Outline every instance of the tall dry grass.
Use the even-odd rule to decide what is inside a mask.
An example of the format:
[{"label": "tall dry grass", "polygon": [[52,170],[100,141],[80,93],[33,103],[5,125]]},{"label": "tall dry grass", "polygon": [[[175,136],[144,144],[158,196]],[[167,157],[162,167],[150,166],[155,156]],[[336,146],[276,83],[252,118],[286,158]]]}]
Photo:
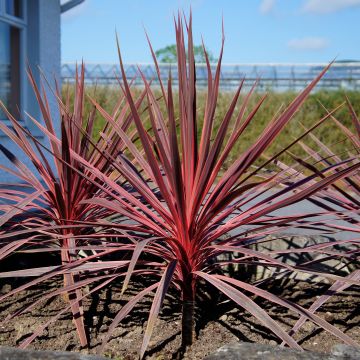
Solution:
[{"label": "tall dry grass", "polygon": [[[268,152],[271,153],[282,148],[304,132],[301,124],[308,128],[326,114],[326,109],[332,110],[345,101],[345,94],[354,106],[355,113],[360,113],[360,91],[326,91],[322,90],[316,92],[311,95],[299,110],[294,119],[287,125],[279,136],[278,141],[269,147]],[[284,93],[269,92],[268,96],[263,105],[255,116],[255,120],[244,133],[240,142],[236,143],[229,160],[229,162],[251,144],[262,131],[279,109],[284,108],[296,97],[294,92],[289,91]],[[331,144],[333,151],[340,156],[347,149],[349,145],[344,135],[332,121],[328,120],[313,132],[323,143]],[[120,88],[115,86],[88,86],[86,90],[89,95],[97,100],[98,103],[105,109],[109,111],[113,108],[121,93]],[[233,92],[221,92],[219,96],[216,114],[216,119],[222,119],[228,107],[233,96]],[[344,106],[336,112],[336,118],[344,124],[352,130],[353,126],[347,106]],[[203,114],[205,105],[206,93],[200,91],[198,105],[199,119],[203,118]],[[97,113],[94,128],[94,135],[95,139],[104,125],[104,119]],[[251,98],[248,108],[251,110],[264,93],[259,93]],[[305,156],[306,154],[300,146],[296,146],[292,149],[292,153],[297,156]],[[74,87],[70,84],[63,84],[63,94],[68,87],[70,87],[70,93]],[[85,111],[90,112],[91,108],[90,102],[87,102]],[[221,121],[214,121],[215,131],[219,126]],[[175,102],[178,96],[174,95],[175,105],[177,109],[179,105]],[[311,139],[307,139],[308,145],[316,145],[311,142]],[[137,88],[132,91],[139,93],[141,89]],[[157,95],[160,97],[160,90]]]}]

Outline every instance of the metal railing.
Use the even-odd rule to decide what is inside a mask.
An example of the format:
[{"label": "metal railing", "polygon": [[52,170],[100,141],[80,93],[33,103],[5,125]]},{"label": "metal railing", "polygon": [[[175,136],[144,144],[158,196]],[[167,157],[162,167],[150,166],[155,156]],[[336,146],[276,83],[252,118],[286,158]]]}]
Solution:
[{"label": "metal railing", "polygon": [[[259,79],[258,89],[263,90],[285,91],[288,90],[299,90],[308,84],[327,64],[325,63],[308,63],[304,64],[282,63],[261,63],[257,64],[223,64],[221,72],[221,88],[227,90],[234,90],[245,77],[245,87],[251,87],[255,80]],[[318,84],[317,89],[334,89],[360,90],[360,62],[335,62],[326,73]],[[120,67],[116,64],[94,64],[88,63],[85,68],[86,83],[91,84],[112,85],[117,84],[121,76]],[[135,79],[135,85],[141,85],[142,81],[139,75],[139,68],[148,80],[152,80],[153,84],[158,84],[156,69],[153,64],[125,64],[126,76],[130,79]],[[168,77],[170,69],[174,85],[176,85],[178,80],[177,68],[175,64],[159,64],[161,77],[165,82]],[[75,77],[76,64],[72,63],[63,63],[61,70],[61,74],[63,82],[73,82]],[[201,88],[207,86],[207,70],[205,64],[196,64],[197,85]],[[210,66],[215,74],[216,64]]]}]

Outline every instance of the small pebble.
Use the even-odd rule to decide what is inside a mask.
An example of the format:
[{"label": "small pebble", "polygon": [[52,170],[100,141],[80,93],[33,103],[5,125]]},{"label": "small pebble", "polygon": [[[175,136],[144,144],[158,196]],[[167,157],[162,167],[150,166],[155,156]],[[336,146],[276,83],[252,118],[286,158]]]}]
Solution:
[{"label": "small pebble", "polygon": [[228,317],[226,314],[224,316],[223,314],[220,318],[221,321],[227,321]]},{"label": "small pebble", "polygon": [[269,343],[269,345],[273,346],[277,346],[279,344],[274,340],[270,340]]},{"label": "small pebble", "polygon": [[333,322],[334,320],[334,315],[330,312],[326,312],[325,315],[325,320],[328,322]]}]

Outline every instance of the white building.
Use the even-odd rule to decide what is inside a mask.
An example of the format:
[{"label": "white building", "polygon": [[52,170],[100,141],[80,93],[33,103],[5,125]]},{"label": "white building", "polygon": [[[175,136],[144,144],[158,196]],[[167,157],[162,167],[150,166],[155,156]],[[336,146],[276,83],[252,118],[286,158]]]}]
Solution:
[{"label": "white building", "polygon": [[[84,1],[85,0],[0,0],[0,98],[9,110],[24,122],[26,126],[35,136],[42,137],[41,133],[25,115],[25,110],[37,119],[41,119],[39,110],[31,86],[28,81],[26,73],[27,62],[31,67],[37,80],[39,80],[39,73],[37,69],[38,65],[49,80],[53,81],[54,76],[60,81],[61,56],[60,49],[60,20],[61,14]],[[21,158],[21,154],[8,138],[0,132],[0,143],[11,151],[28,165],[25,158]],[[0,183],[14,180],[14,178],[5,173],[0,171]],[[50,106],[55,119],[57,109],[54,99],[51,99]],[[0,120],[9,123],[4,113],[0,109]],[[0,153],[0,163],[6,163],[7,161],[4,155]]]}]

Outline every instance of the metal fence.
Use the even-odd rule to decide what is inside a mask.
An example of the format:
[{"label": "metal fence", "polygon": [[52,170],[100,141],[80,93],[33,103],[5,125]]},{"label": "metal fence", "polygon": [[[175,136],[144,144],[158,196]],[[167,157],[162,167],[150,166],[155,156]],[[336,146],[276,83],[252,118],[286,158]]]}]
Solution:
[{"label": "metal fence", "polygon": [[[259,79],[258,89],[263,90],[285,91],[288,90],[298,90],[302,88],[312,80],[327,64],[323,63],[289,64],[281,63],[265,63],[261,64],[223,64],[221,72],[221,88],[224,90],[234,90],[245,77],[245,86],[249,87],[253,84],[255,80]],[[325,89],[334,90],[338,89],[355,90],[360,90],[360,62],[336,62],[330,68],[318,84],[317,89]],[[86,83],[90,84],[113,85],[118,83],[118,79],[121,79],[121,73],[118,65],[114,64],[86,64],[85,71],[86,79]],[[126,64],[125,67],[126,74],[129,79],[134,79],[135,85],[141,85],[142,81],[139,75],[139,68],[148,80],[152,80],[153,84],[158,84],[156,70],[153,64]],[[175,64],[160,64],[160,71],[163,81],[167,80],[170,68],[174,85],[177,85],[178,77],[177,68]],[[61,75],[64,82],[73,82],[75,76],[76,64],[72,63],[62,63]],[[197,83],[200,88],[207,86],[207,70],[205,64],[196,64]],[[213,74],[216,69],[216,65],[212,65],[211,67]]]}]

